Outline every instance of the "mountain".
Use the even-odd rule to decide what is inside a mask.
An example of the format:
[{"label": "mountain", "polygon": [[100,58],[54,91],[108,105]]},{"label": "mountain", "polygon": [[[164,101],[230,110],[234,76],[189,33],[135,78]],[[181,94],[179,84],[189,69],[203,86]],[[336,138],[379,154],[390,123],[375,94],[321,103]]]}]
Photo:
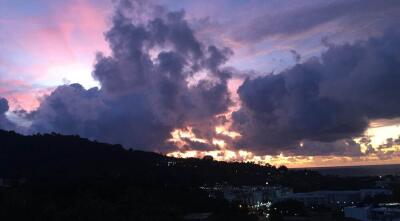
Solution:
[{"label": "mountain", "polygon": [[196,185],[221,183],[226,182],[239,185],[262,185],[280,171],[270,165],[263,166],[251,163],[218,162],[208,159],[178,159],[151,152],[128,150],[119,145],[112,145],[89,140],[75,136],[67,136],[56,134],[51,134],[24,136],[14,132],[0,131],[0,177],[22,177],[30,180],[43,182],[43,180],[73,180],[90,177],[128,177],[134,179],[139,184],[147,184],[162,183],[168,185]]},{"label": "mountain", "polygon": [[[196,159],[179,159],[167,157],[156,153],[127,150],[118,145],[113,145],[91,141],[75,136],[66,136],[55,134],[24,136],[14,132],[0,131],[0,181],[9,180],[16,180],[12,186],[0,187],[0,220],[97,220],[183,220],[187,214],[196,213],[211,213],[209,220],[222,220],[217,217],[224,217],[230,220],[255,220],[248,213],[246,209],[233,206],[221,198],[217,199],[210,198],[207,193],[198,188],[202,183],[225,179],[238,171],[230,165],[242,165]],[[243,164],[246,168],[253,170],[261,170],[266,168],[257,165]],[[213,171],[210,167],[219,169]]]},{"label": "mountain", "polygon": [[201,159],[193,158],[185,159],[169,157],[156,153],[125,149],[120,145],[112,145],[89,140],[75,136],[68,136],[56,134],[51,134],[24,136],[15,132],[0,131],[0,177],[23,178],[30,182],[42,184],[47,182],[51,183],[60,182],[79,182],[83,179],[104,179],[120,177],[128,179],[136,185],[152,186],[157,185],[198,187],[204,185],[212,186],[216,184],[243,185],[263,185],[267,182],[273,185],[283,185],[291,187],[298,191],[307,191],[323,189],[355,189],[364,185],[362,179],[344,178],[339,178],[335,176],[324,176],[315,171],[303,170],[289,170],[284,166],[277,168],[268,164],[262,165],[240,162],[222,162],[209,159]]},{"label": "mountain", "polygon": [[0,188],[0,220],[97,220],[183,220],[188,213],[204,213],[211,214],[208,220],[254,220],[255,217],[250,214],[245,206],[229,203],[222,197],[210,198],[208,193],[198,187],[221,185],[249,186],[260,185],[281,185],[293,188],[296,191],[309,191],[327,189],[356,189],[368,187],[371,183],[362,178],[342,178],[334,176],[325,176],[309,170],[289,170],[284,166],[277,168],[273,166],[239,162],[219,162],[209,158],[201,159],[192,158],[184,159],[169,157],[156,153],[124,149],[122,146],[102,143],[78,137],[55,134],[39,134],[28,136],[21,135],[14,132],[0,131],[0,181],[8,180],[15,181],[11,186]]}]

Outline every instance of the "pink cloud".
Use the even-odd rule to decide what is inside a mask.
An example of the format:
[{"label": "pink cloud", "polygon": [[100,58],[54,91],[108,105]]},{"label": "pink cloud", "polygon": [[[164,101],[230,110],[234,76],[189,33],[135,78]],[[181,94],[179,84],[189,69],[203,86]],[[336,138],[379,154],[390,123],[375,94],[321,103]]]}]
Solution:
[{"label": "pink cloud", "polygon": [[96,1],[96,4],[86,0],[73,0],[62,4],[49,2],[50,13],[28,18],[2,18],[0,22],[2,26],[2,32],[0,38],[4,43],[1,47],[0,58],[1,65],[0,74],[1,79],[0,86],[0,96],[7,97],[10,101],[12,108],[22,107],[31,110],[38,106],[38,97],[46,93],[44,88],[51,88],[61,84],[64,79],[84,84],[91,81],[91,67],[94,61],[95,53],[100,50],[108,53],[108,47],[104,39],[103,33],[107,28],[107,21],[111,9],[109,1]]},{"label": "pink cloud", "polygon": [[35,109],[39,106],[41,97],[50,93],[54,88],[43,88],[31,85],[24,81],[20,80],[0,80],[0,95],[6,98],[9,102],[10,107],[12,110],[19,109],[24,109],[30,111]]}]

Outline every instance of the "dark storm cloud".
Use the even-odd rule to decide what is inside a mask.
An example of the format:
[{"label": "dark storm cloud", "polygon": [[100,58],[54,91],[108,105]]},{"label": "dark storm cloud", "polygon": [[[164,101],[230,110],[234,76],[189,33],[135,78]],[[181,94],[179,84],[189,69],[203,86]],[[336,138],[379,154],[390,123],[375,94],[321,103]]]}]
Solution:
[{"label": "dark storm cloud", "polygon": [[0,97],[0,129],[9,130],[13,130],[15,127],[15,125],[7,119],[6,115],[5,114],[9,109],[9,105],[7,99],[3,98]]},{"label": "dark storm cloud", "polygon": [[267,10],[259,16],[239,27],[235,27],[232,31],[232,35],[236,40],[246,42],[256,42],[272,36],[278,35],[283,36],[292,37],[320,27],[329,23],[334,23],[341,27],[350,29],[361,28],[368,26],[378,26],[374,28],[383,28],[394,23],[399,24],[399,20],[395,18],[400,12],[400,2],[395,0],[385,0],[381,1],[369,0],[348,0],[342,1],[331,1],[313,2],[313,4],[306,4],[306,6],[288,10],[283,10],[278,13],[272,10]]},{"label": "dark storm cloud", "polygon": [[[230,77],[230,72],[221,68],[223,64],[232,53],[229,49],[220,49],[214,46],[208,46],[197,40],[192,30],[184,18],[184,12],[167,12],[160,7],[152,8],[143,1],[120,1],[116,9],[112,27],[105,35],[112,51],[110,57],[99,53],[94,68],[93,75],[100,83],[101,89],[94,88],[87,90],[78,84],[65,85],[59,87],[43,101],[37,111],[32,114],[32,132],[57,132],[65,134],[77,134],[86,137],[112,143],[121,143],[127,147],[151,150],[167,151],[165,142],[173,129],[203,122],[209,122],[218,114],[225,112],[231,103],[226,82]],[[138,15],[138,4],[146,9],[143,16]],[[148,11],[156,11],[159,13],[148,13]],[[199,73],[205,73],[201,78]]]},{"label": "dark storm cloud", "polygon": [[300,145],[294,146],[286,153],[293,154],[299,156],[321,156],[330,155],[339,156],[356,157],[363,156],[370,153],[365,153],[361,152],[361,148],[359,143],[358,143],[352,139],[341,139],[336,141],[330,142],[313,141],[307,140],[309,141],[303,141],[301,147]]},{"label": "dark storm cloud", "polygon": [[8,102],[5,98],[0,98],[0,114],[3,114],[8,111],[9,107]]},{"label": "dark storm cloud", "polygon": [[[253,79],[247,79],[238,90],[242,103],[241,109],[233,114],[234,125],[242,134],[241,146],[252,148],[260,152],[276,153],[281,151],[309,153],[316,153],[315,148],[311,150],[304,146],[303,150],[299,149],[299,142],[303,140],[309,141],[330,142],[361,135],[368,126],[370,120],[385,118],[392,118],[400,116],[400,105],[399,101],[400,91],[400,32],[388,32],[378,38],[373,38],[366,41],[360,41],[353,44],[335,45],[330,45],[327,51],[323,53],[320,59],[314,58],[276,75],[270,75]],[[340,153],[340,148],[323,148],[328,145],[321,143],[319,154]]]}]

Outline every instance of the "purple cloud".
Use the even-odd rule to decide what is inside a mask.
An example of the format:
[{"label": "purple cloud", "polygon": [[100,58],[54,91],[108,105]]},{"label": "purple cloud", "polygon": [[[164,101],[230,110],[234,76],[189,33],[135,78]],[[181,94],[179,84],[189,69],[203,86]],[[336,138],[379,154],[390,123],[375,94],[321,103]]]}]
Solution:
[{"label": "purple cloud", "polygon": [[[398,69],[400,65],[400,32],[388,32],[378,38],[372,38],[367,41],[359,41],[353,44],[335,45],[330,45],[327,51],[323,53],[320,59],[314,58],[275,75],[269,75],[246,80],[238,90],[242,103],[241,109],[234,113],[234,127],[243,134],[240,146],[249,147],[259,152],[266,153],[277,153],[281,151],[296,152],[300,142],[306,140],[325,142],[330,142],[362,135],[371,120],[384,118],[388,119],[400,116],[400,106],[398,100],[400,93],[400,75]],[[336,148],[330,150],[321,145],[320,154],[326,154],[339,153]],[[300,152],[309,153],[305,147]],[[316,152],[314,147],[312,152]]]},{"label": "purple cloud", "polygon": [[[167,151],[165,142],[173,129],[186,126],[194,123],[209,122],[218,114],[225,112],[231,104],[230,98],[227,86],[227,81],[230,77],[230,72],[220,67],[232,53],[229,49],[206,45],[198,40],[184,17],[184,11],[169,12],[161,8],[146,5],[150,10],[155,10],[159,12],[155,18],[151,12],[141,16],[142,21],[132,20],[131,12],[137,10],[137,4],[146,4],[145,2],[119,1],[113,19],[113,25],[105,35],[112,52],[110,56],[98,54],[93,73],[94,78],[100,82],[101,89],[94,88],[87,90],[78,84],[60,86],[44,99],[40,106],[32,115],[32,132],[58,132],[64,134],[78,134],[85,137],[111,143],[120,143],[127,147],[151,150]],[[201,74],[200,78],[189,84],[190,79],[196,79]],[[212,127],[211,123],[208,128]]]}]

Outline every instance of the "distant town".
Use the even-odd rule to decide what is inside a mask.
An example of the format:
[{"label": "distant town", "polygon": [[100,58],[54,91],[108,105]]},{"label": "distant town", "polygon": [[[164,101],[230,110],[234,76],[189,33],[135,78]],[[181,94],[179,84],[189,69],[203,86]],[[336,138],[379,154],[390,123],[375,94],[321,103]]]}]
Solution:
[{"label": "distant town", "polygon": [[[365,221],[380,220],[400,220],[400,203],[394,198],[392,186],[396,185],[400,185],[400,177],[386,176],[388,177],[381,177],[375,182],[376,188],[355,190],[328,190],[305,192],[295,192],[289,187],[265,185],[263,186],[242,186],[238,187],[227,185],[217,185],[213,187],[199,187],[208,193],[210,197],[215,198],[221,196],[230,202],[236,202],[249,207],[251,213],[257,214],[260,220],[336,220],[340,217],[345,221],[346,218]],[[390,199],[394,199],[393,203]]]}]

